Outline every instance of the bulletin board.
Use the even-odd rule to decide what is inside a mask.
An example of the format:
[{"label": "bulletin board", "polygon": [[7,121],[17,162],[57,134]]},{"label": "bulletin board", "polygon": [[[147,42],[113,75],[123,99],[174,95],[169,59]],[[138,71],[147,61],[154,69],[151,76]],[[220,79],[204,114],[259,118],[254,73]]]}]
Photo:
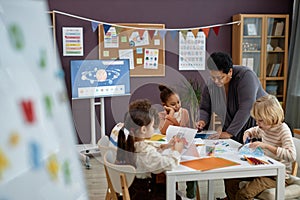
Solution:
[{"label": "bulletin board", "polygon": [[[142,77],[165,76],[165,39],[154,29],[164,29],[166,25],[162,24],[150,24],[130,23],[123,24],[118,24],[122,27],[112,26],[104,36],[104,29],[102,24],[99,25],[99,33],[98,37],[99,41],[99,59],[130,59],[130,77]],[[127,28],[122,26],[129,26]]]}]

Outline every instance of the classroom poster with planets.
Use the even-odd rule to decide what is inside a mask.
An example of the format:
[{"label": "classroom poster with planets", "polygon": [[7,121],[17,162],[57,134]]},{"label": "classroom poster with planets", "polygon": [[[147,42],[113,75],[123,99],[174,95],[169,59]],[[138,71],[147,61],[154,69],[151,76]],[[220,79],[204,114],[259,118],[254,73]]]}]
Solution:
[{"label": "classroom poster with planets", "polygon": [[34,1],[0,0],[0,43],[3,50],[0,55],[0,90],[1,94],[0,107],[1,112],[0,119],[1,124],[0,143],[0,199],[5,200],[30,199],[88,199],[85,183],[75,145],[75,131],[73,126],[72,117],[66,90],[63,71],[55,55],[51,35],[50,20],[46,1]]},{"label": "classroom poster with planets", "polygon": [[72,99],[81,98],[89,98],[106,97],[115,96],[130,95],[130,74],[129,59],[119,59],[117,60],[71,60],[71,79]]}]

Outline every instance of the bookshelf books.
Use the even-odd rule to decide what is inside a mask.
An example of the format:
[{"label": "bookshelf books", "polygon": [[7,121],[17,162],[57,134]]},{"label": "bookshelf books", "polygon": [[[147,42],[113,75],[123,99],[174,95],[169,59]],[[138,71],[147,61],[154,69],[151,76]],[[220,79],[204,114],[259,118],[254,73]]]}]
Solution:
[{"label": "bookshelf books", "polygon": [[246,66],[252,70],[253,70],[254,64],[254,58],[243,58],[242,63],[243,66]]},{"label": "bookshelf books", "polygon": [[267,72],[269,73],[267,73],[269,77],[274,77],[279,76],[281,75],[281,71],[282,65],[281,63],[277,63],[275,64],[269,64],[268,67]]},{"label": "bookshelf books", "polygon": [[272,35],[277,36],[282,36],[284,28],[284,22],[276,22],[274,32],[274,34]]}]

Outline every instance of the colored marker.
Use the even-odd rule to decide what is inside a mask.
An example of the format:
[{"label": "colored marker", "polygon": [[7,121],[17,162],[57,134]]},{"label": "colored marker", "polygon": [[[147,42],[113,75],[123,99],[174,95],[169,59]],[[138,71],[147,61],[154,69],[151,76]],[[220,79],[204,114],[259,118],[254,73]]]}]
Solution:
[{"label": "colored marker", "polygon": [[275,164],[270,160],[267,161],[271,164]]}]

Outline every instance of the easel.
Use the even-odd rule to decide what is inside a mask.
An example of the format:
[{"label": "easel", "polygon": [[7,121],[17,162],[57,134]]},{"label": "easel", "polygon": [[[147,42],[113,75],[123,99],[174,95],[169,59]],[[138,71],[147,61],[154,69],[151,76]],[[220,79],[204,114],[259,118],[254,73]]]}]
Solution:
[{"label": "easel", "polygon": [[89,169],[91,167],[89,161],[89,156],[87,155],[100,155],[100,152],[97,146],[96,141],[96,119],[95,121],[96,114],[95,110],[96,112],[95,106],[99,106],[100,104],[100,120],[101,136],[102,138],[105,134],[105,110],[104,97],[100,97],[100,102],[95,102],[95,100],[94,98],[90,98],[90,118],[91,124],[90,122],[91,128],[91,139],[90,144],[88,144],[78,145],[78,148],[80,148],[79,154],[81,159],[84,163],[87,169],[88,168]]}]

